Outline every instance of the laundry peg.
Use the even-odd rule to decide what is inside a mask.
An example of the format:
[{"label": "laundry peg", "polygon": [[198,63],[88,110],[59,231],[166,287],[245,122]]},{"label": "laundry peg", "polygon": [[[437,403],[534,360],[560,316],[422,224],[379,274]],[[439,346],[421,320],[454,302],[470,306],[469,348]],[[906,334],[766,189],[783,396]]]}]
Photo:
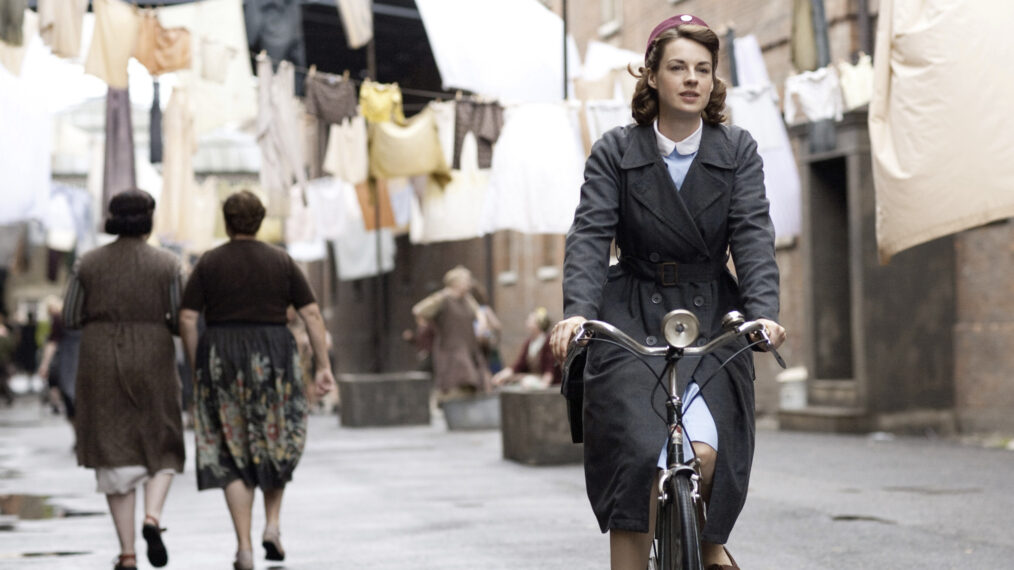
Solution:
[{"label": "laundry peg", "polygon": [[345,69],[342,74],[342,76],[343,80],[348,81],[350,78],[350,71],[347,69]]},{"label": "laundry peg", "polygon": [[308,71],[308,75],[313,77],[316,73],[317,69],[315,64],[311,64],[311,65]]}]

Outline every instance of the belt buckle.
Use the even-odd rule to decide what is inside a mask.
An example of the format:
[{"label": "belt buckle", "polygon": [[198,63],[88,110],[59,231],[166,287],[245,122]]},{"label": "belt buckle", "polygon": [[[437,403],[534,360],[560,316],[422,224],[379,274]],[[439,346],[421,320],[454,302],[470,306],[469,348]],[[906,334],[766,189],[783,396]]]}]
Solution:
[{"label": "belt buckle", "polygon": [[658,281],[661,286],[668,287],[676,286],[678,283],[678,266],[677,262],[670,261],[657,264],[658,270]]}]

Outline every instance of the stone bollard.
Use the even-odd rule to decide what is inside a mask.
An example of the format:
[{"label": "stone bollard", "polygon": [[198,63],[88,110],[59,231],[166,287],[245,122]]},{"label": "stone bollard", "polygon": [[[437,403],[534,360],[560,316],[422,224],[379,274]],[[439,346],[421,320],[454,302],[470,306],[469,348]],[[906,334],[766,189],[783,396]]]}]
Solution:
[{"label": "stone bollard", "polygon": [[502,446],[504,458],[531,465],[552,465],[578,463],[583,461],[583,445],[572,443],[566,408],[566,402],[557,385],[552,387],[539,389],[504,388],[500,393]]},{"label": "stone bollard", "polygon": [[407,425],[430,425],[430,406],[429,401],[432,382],[430,373],[418,371],[397,372],[373,374],[340,374],[337,381],[340,399],[340,425],[352,427]]}]

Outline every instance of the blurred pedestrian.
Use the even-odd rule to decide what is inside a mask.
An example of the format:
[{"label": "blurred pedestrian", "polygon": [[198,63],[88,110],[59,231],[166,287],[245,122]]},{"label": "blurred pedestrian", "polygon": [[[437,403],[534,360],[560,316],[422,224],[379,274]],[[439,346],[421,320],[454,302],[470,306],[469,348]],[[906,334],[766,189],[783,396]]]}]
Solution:
[{"label": "blurred pedestrian", "polygon": [[526,388],[543,388],[558,384],[562,381],[562,372],[553,354],[549,340],[549,331],[552,324],[548,311],[543,307],[538,307],[526,317],[525,326],[528,334],[512,366],[505,367],[493,377],[493,385],[502,385],[516,383]]},{"label": "blurred pedestrian", "polygon": [[[610,130],[596,143],[586,165],[580,201],[566,242],[563,286],[565,319],[556,325],[551,340],[556,357],[563,360],[570,341],[585,318],[604,320],[649,346],[662,340],[661,320],[668,310],[691,310],[700,321],[703,339],[721,332],[721,317],[732,308],[762,322],[775,347],[785,339],[785,330],[777,323],[779,286],[772,227],[757,144],[744,129],[722,125],[726,86],[716,75],[720,39],[701,19],[685,13],[662,21],[650,34],[631,105],[636,124]],[[609,532],[612,569],[643,569],[648,564],[658,464],[664,465],[666,427],[664,421],[647,421],[665,408],[655,375],[621,348],[600,342],[589,347],[584,377],[584,455],[588,495],[602,531]],[[702,553],[706,568],[737,568],[724,546],[746,499],[754,442],[754,370],[749,355],[733,358],[740,346],[730,346],[699,360],[688,360],[680,369],[679,387],[683,392],[685,426],[694,456],[701,460],[701,494],[707,505],[707,521],[702,530]],[[621,254],[617,265],[608,264],[613,240]],[[730,251],[737,272],[734,278],[726,266]]]},{"label": "blurred pedestrian", "polygon": [[444,288],[431,294],[413,306],[412,312],[420,326],[432,326],[434,334],[433,344],[431,353],[435,386],[439,401],[488,391],[490,387],[490,375],[476,336],[476,322],[480,314],[479,304],[470,293],[472,285],[472,273],[466,268],[459,265],[448,271],[444,277]]},{"label": "blurred pedestrian", "polygon": [[490,373],[495,374],[503,368],[503,364],[499,346],[502,329],[502,325],[494,310],[489,304],[485,288],[474,279],[470,291],[478,306],[475,322],[475,332],[479,346]]},{"label": "blurred pedestrian", "polygon": [[35,373],[38,363],[38,344],[36,336],[38,327],[36,314],[34,309],[29,309],[24,321],[17,325],[17,343],[13,357],[15,368],[29,376],[29,386],[32,390],[31,376]]},{"label": "blurred pedestrian", "polygon": [[114,242],[89,252],[77,262],[70,278],[63,308],[64,325],[69,329],[81,329],[81,335],[74,401],[78,464],[95,469],[98,491],[105,493],[122,550],[115,569],[136,568],[134,523],[136,487],[144,484],[144,519],[142,527],[149,562],[156,567],[164,566],[169,558],[161,536],[160,516],[174,475],[183,471],[185,453],[182,432],[179,377],[176,370],[172,335],[177,329],[176,315],[182,286],[181,265],[175,256],[145,243],[151,231],[155,201],[146,191],[131,189],[112,196],[105,232],[119,236]]},{"label": "blurred pedestrian", "polygon": [[[245,190],[230,195],[222,205],[229,242],[203,254],[187,280],[180,317],[181,332],[187,355],[195,372],[195,428],[197,455],[197,481],[199,490],[223,488],[238,542],[234,567],[239,570],[253,569],[251,522],[255,487],[263,491],[266,523],[262,539],[268,560],[283,560],[286,555],[280,541],[280,509],[284,493],[305,447],[308,407],[296,341],[287,327],[287,307],[294,306],[306,327],[314,358],[316,395],[323,396],[335,386],[326,345],[326,327],[305,275],[285,251],[254,239],[266,210],[255,194]],[[198,336],[197,321],[203,310],[206,330]]]},{"label": "blurred pedestrian", "polygon": [[67,419],[73,422],[74,416],[74,394],[81,335],[81,330],[68,330],[65,326],[62,314],[62,301],[54,297],[46,300],[46,306],[50,324],[50,329],[43,350],[43,354],[37,373],[40,377],[47,380],[50,388],[52,406],[56,408],[62,406]]},{"label": "blurred pedestrian", "polygon": [[13,393],[9,385],[10,371],[12,364],[12,356],[16,345],[16,341],[14,333],[7,325],[7,318],[6,313],[0,311],[0,395],[5,401],[8,406],[12,405],[14,400]]}]

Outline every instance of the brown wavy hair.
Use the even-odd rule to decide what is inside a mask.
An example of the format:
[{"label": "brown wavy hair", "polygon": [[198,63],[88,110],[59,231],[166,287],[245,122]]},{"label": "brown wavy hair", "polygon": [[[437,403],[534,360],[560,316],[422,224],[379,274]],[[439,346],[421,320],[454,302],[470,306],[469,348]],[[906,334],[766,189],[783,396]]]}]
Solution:
[{"label": "brown wavy hair", "polygon": [[702,113],[702,119],[709,124],[718,124],[725,121],[724,107],[727,89],[725,84],[717,75],[718,58],[720,43],[718,36],[710,28],[690,24],[686,24],[665,31],[658,35],[648,50],[644,67],[639,67],[636,72],[628,66],[628,70],[637,80],[631,104],[633,118],[640,125],[652,124],[658,114],[658,91],[648,84],[648,69],[657,74],[665,48],[669,42],[679,38],[686,38],[701,44],[711,53],[713,86],[708,103]]}]

